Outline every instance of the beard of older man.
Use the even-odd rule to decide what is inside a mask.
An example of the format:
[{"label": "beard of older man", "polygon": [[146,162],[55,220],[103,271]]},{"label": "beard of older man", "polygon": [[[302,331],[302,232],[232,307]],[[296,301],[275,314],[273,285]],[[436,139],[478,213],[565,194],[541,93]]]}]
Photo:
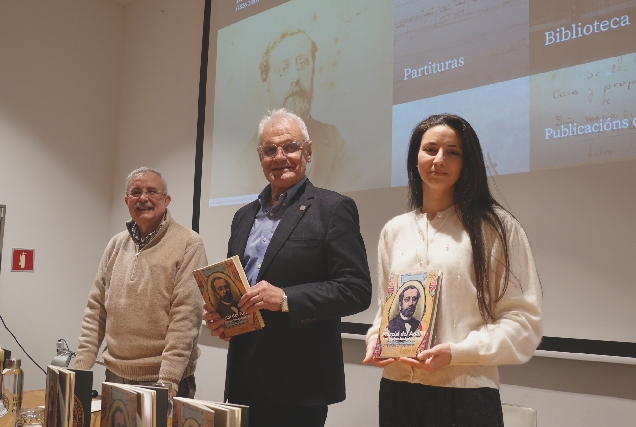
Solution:
[{"label": "beard of older man", "polygon": [[313,88],[307,89],[299,82],[293,82],[290,86],[290,91],[285,97],[282,107],[283,107],[301,117],[306,118],[309,114],[311,109],[313,96]]}]

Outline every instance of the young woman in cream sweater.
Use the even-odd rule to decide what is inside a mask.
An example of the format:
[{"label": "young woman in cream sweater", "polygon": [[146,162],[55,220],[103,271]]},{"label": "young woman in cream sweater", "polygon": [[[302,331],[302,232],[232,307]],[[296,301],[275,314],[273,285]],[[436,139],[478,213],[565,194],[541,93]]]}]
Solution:
[{"label": "young woman in cream sweater", "polygon": [[[407,162],[409,203],[413,211],[391,219],[382,230],[378,249],[379,307],[377,316],[367,335],[367,350],[364,362],[384,368],[380,389],[380,427],[437,426],[503,426],[497,365],[523,363],[530,359],[542,336],[541,307],[542,293],[530,246],[521,225],[492,196],[489,190],[483,156],[478,137],[469,123],[459,116],[443,114],[430,116],[415,127],[410,138]],[[373,351],[376,345],[389,277],[393,274],[415,273],[427,270],[441,270],[443,275],[431,348],[418,354],[416,358],[373,359]]]}]

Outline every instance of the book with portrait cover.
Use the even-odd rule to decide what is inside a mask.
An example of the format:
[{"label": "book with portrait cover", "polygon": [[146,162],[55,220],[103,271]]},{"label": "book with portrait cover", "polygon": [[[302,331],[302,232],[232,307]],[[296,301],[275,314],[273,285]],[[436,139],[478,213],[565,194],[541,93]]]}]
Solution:
[{"label": "book with portrait cover", "polygon": [[403,357],[414,357],[420,352],[429,348],[432,341],[438,297],[440,290],[442,275],[440,270],[425,271],[398,275],[392,274],[389,279],[386,300],[383,310],[378,339],[374,354],[374,358]]},{"label": "book with portrait cover", "polygon": [[102,388],[101,427],[115,427],[119,426],[130,427],[168,427],[168,389],[160,387],[104,382]]},{"label": "book with portrait cover", "polygon": [[173,401],[173,410],[172,427],[249,427],[249,407],[244,405],[216,402],[194,399],[182,398],[176,397]]},{"label": "book with portrait cover", "polygon": [[260,329],[265,326],[259,310],[252,314],[244,313],[238,309],[238,302],[250,286],[238,256],[233,257],[193,271],[194,276],[205,301],[206,311],[219,313],[225,319],[224,332],[220,338],[230,337]]},{"label": "book with portrait cover", "polygon": [[101,422],[100,427],[114,427],[117,425],[128,427],[137,427],[138,413],[138,398],[136,392],[125,387],[121,384],[116,384],[105,382],[102,385],[101,414]]},{"label": "book with portrait cover", "polygon": [[45,425],[48,427],[58,427],[58,415],[60,412],[58,409],[58,379],[59,381],[58,371],[49,366],[47,369],[45,396]]},{"label": "book with portrait cover", "polygon": [[90,427],[92,381],[92,371],[79,370],[53,366],[48,366],[47,371],[45,395],[45,413],[46,425],[50,427]]},{"label": "book with portrait cover", "polygon": [[224,427],[222,423],[215,423],[215,411],[208,407],[200,404],[191,399],[179,398],[178,397],[173,399],[173,406],[172,427]]}]

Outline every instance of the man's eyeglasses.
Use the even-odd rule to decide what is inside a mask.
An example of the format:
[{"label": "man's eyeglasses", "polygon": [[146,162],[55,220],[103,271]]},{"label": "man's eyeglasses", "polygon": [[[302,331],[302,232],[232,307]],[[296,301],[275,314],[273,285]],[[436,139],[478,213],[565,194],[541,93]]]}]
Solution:
[{"label": "man's eyeglasses", "polygon": [[283,155],[288,156],[293,154],[302,149],[306,143],[306,141],[301,141],[299,142],[293,141],[278,145],[262,145],[258,147],[261,154],[266,158],[274,158],[277,154],[280,147],[282,149]]},{"label": "man's eyeglasses", "polygon": [[151,199],[158,200],[165,196],[166,194],[155,189],[150,189],[143,191],[140,189],[133,189],[129,191],[128,196],[136,199],[139,198],[145,193],[148,198]]},{"label": "man's eyeglasses", "polygon": [[[274,66],[274,72],[281,77],[288,74],[290,70],[290,65],[291,65],[289,60],[285,60],[285,61],[281,63]],[[307,68],[311,64],[309,56],[302,55],[297,57],[295,62],[296,70],[301,71]]]}]

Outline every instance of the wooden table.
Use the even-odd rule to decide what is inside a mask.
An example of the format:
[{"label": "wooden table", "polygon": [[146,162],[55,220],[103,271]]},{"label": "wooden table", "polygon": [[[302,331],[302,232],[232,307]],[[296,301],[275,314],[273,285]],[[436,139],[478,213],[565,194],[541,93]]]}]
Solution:
[{"label": "wooden table", "polygon": [[[45,390],[44,389],[40,390],[36,390],[26,391],[23,393],[23,397],[22,408],[31,408],[41,406],[43,406],[45,401]],[[101,414],[98,410],[97,412],[91,412],[91,418],[90,427],[100,427],[100,422]]]}]

